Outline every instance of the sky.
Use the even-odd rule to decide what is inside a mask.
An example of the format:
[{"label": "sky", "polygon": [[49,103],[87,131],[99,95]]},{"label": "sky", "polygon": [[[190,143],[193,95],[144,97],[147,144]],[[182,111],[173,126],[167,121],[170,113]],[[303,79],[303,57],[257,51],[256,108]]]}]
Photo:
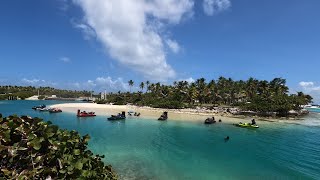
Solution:
[{"label": "sky", "polygon": [[276,77],[286,78],[292,93],[302,91],[313,95],[316,102],[320,102],[320,80],[319,76],[320,58],[320,0],[303,1],[299,0],[191,0],[55,0],[48,1],[38,0],[22,1],[18,0],[0,2],[0,60],[1,64],[0,77],[0,85],[18,85],[49,86],[66,89],[105,91],[123,91],[128,90],[128,81],[132,79],[137,87],[141,81],[160,82],[168,84],[178,80],[185,80],[192,81],[203,76],[207,80],[216,79],[220,76],[230,77],[235,80],[246,79],[252,77],[262,80],[271,80]]}]

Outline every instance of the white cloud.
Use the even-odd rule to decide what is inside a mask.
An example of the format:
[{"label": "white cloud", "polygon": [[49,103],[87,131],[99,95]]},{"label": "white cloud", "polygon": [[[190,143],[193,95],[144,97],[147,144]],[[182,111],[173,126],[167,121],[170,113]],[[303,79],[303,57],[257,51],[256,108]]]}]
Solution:
[{"label": "white cloud", "polygon": [[320,86],[315,86],[317,85],[313,82],[305,82],[303,81],[299,83],[300,88],[301,87],[303,92],[311,95],[314,99],[313,101],[317,103],[320,103]]},{"label": "white cloud", "polygon": [[[108,77],[98,77],[94,80],[89,80],[85,82],[80,83],[82,82],[71,83],[69,86],[69,88],[71,88],[79,90],[93,90],[97,92],[104,92],[105,90],[108,92],[112,92],[123,91],[121,92],[129,91],[130,88],[127,82],[123,82],[125,81],[121,78],[112,79],[109,75]],[[135,86],[131,88],[133,92],[134,91],[138,90],[138,87]]]},{"label": "white cloud", "polygon": [[178,43],[176,41],[169,39],[167,39],[166,42],[168,46],[172,51],[172,52],[177,53],[180,51],[180,47]]},{"label": "white cloud", "polygon": [[31,79],[23,78],[20,83],[23,85],[39,86],[48,86],[53,87],[57,85],[57,83],[52,82],[44,80],[38,79]]},{"label": "white cloud", "polygon": [[71,59],[67,57],[61,57],[60,60],[61,61],[65,63],[67,63],[71,62]]},{"label": "white cloud", "polygon": [[22,82],[30,84],[34,84],[40,82],[40,80],[38,79],[30,79],[24,78],[23,77]]},{"label": "white cloud", "polygon": [[73,2],[81,7],[84,13],[83,24],[77,27],[87,32],[88,27],[94,31],[98,40],[102,43],[111,56],[122,64],[142,74],[147,78],[154,80],[164,81],[169,78],[173,78],[176,74],[172,67],[167,62],[164,47],[164,43],[165,39],[160,31],[162,31],[162,27],[169,23],[174,24],[180,23],[183,18],[192,16],[193,0],[73,0]]},{"label": "white cloud", "polygon": [[188,83],[192,83],[196,81],[191,77],[190,77],[186,79],[181,79],[178,81],[187,81]]},{"label": "white cloud", "polygon": [[85,40],[91,40],[89,39],[94,38],[96,37],[96,33],[94,29],[90,27],[90,26],[83,23],[77,23],[73,21],[71,21],[74,27],[81,30],[83,32],[83,36]]},{"label": "white cloud", "polygon": [[312,82],[305,82],[303,81],[298,84],[302,87],[310,87],[314,86],[314,83]]},{"label": "white cloud", "polygon": [[215,14],[219,13],[228,9],[231,7],[231,3],[230,0],[203,0],[203,7],[205,14],[211,16]]}]

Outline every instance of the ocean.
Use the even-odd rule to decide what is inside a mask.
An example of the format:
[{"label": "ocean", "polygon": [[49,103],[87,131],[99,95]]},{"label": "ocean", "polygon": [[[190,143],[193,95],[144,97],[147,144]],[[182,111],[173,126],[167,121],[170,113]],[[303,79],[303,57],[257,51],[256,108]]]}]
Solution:
[{"label": "ocean", "polygon": [[[169,115],[169,121],[158,121],[154,119],[147,119],[130,117],[123,121],[111,122],[107,120],[107,116],[100,116],[88,118],[76,118],[76,112],[51,114],[32,110],[31,107],[41,104],[51,105],[64,102],[58,101],[0,101],[0,111],[5,117],[12,114],[23,115],[28,115],[49,120],[61,128],[80,131],[81,135],[89,134],[91,138],[89,146],[93,153],[107,156],[104,160],[106,164],[111,164],[122,179],[159,179],[163,180],[180,179],[193,179],[197,180],[208,179],[320,179],[320,113],[314,112],[295,123],[294,121],[268,122],[257,121],[260,129],[250,129],[240,128],[223,122],[210,125],[206,125],[201,122],[187,122],[171,120]],[[223,140],[227,136],[231,137],[229,141]]]}]

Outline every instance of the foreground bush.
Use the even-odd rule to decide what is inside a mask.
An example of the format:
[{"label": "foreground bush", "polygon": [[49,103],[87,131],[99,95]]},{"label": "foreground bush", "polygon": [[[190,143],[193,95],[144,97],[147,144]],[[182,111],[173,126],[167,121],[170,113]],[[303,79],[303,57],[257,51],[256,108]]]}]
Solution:
[{"label": "foreground bush", "polygon": [[76,179],[117,179],[116,175],[112,170],[111,166],[105,166],[101,159],[105,156],[93,155],[93,153],[87,149],[87,146],[89,139],[88,135],[81,137],[78,132],[74,131],[62,130],[49,122],[45,122],[37,118],[32,119],[32,118],[25,116],[20,117],[14,116],[10,116],[4,119],[0,113],[0,178],[11,179]]}]

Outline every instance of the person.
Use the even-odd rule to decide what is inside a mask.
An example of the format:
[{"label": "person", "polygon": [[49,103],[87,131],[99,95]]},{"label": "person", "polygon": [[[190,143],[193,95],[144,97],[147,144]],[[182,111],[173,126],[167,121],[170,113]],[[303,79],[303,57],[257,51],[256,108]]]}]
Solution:
[{"label": "person", "polygon": [[225,142],[229,140],[230,139],[228,135],[227,137],[225,137],[224,141],[225,139]]},{"label": "person", "polygon": [[252,119],[252,121],[251,125],[256,125],[255,119]]}]

